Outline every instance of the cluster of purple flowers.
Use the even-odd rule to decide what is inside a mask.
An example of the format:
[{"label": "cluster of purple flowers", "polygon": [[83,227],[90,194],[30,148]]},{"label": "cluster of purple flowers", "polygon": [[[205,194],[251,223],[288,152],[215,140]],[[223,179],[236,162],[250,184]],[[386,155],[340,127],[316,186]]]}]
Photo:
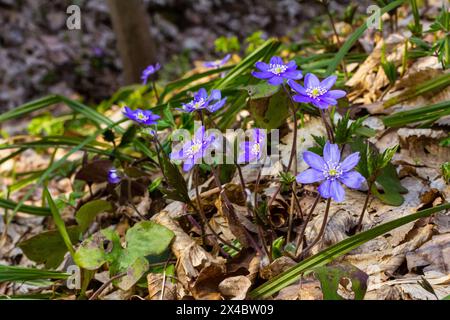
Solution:
[{"label": "cluster of purple flowers", "polygon": [[170,155],[170,160],[178,160],[183,161],[183,170],[187,172],[191,170],[195,164],[197,164],[203,157],[205,152],[211,145],[216,138],[213,136],[206,136],[205,131],[205,127],[201,126],[195,133],[193,139],[185,143],[180,150],[172,152]]},{"label": "cluster of purple flowers", "polygon": [[226,98],[222,99],[220,90],[213,89],[208,97],[206,89],[201,88],[198,92],[194,94],[193,100],[186,104],[182,104],[182,108],[176,109],[185,112],[190,112],[199,111],[205,109],[212,113],[218,110],[223,107],[226,102]]},{"label": "cluster of purple flowers", "polygon": [[[341,162],[341,155],[338,145],[327,142],[323,151],[323,157],[309,151],[303,152],[303,159],[311,168],[297,175],[296,179],[298,183],[306,184],[311,183],[322,182],[317,190],[323,198],[331,198],[338,202],[344,201],[345,192],[341,184],[343,184],[350,188],[359,189],[365,180],[361,174],[354,170],[359,161],[360,157],[358,152],[351,154]],[[265,80],[272,85],[277,85],[284,84],[285,81],[296,93],[292,98],[295,102],[312,104],[318,108],[323,110],[327,109],[331,106],[337,105],[337,99],[342,98],[346,96],[346,92],[342,90],[332,90],[337,78],[336,76],[329,76],[321,82],[314,74],[310,73],[306,74],[303,87],[294,80],[299,80],[303,77],[301,71],[297,69],[296,61],[291,61],[286,65],[280,57],[272,57],[269,64],[262,62],[258,62],[254,65],[260,71],[253,71],[252,75],[257,78]],[[249,143],[240,147],[249,150]]]},{"label": "cluster of purple flowers", "polygon": [[[331,198],[338,202],[342,202],[346,194],[341,184],[354,189],[360,188],[365,178],[354,169],[359,161],[360,157],[358,152],[351,154],[342,161],[338,145],[327,142],[323,151],[323,157],[309,151],[303,152],[303,159],[311,167],[296,176],[297,182],[305,184],[321,182],[318,191],[323,198]],[[269,63],[257,62],[254,66],[259,70],[251,72],[254,77],[265,80],[271,85],[277,86],[287,84],[295,93],[292,98],[297,103],[309,103],[322,110],[327,109],[331,106],[337,105],[337,99],[347,96],[344,90],[332,90],[337,78],[336,76],[330,76],[321,81],[312,73],[305,74],[304,85],[297,83],[303,76],[295,61],[289,61],[286,65],[279,56],[273,56]],[[193,138],[182,145],[181,149],[170,154],[170,160],[179,160],[183,162],[183,170],[188,171],[203,158],[206,150],[213,144],[215,137],[206,135],[204,126],[201,126],[195,133]],[[176,109],[185,112],[192,112],[206,110],[212,113],[223,107],[226,102],[226,97],[222,98],[221,91],[213,89],[208,96],[206,88],[202,88],[193,95],[193,99],[189,102],[182,104],[182,108]],[[239,147],[238,164],[260,160],[264,153],[266,146],[266,135],[262,129],[254,128],[250,140],[241,143]],[[154,125],[160,117],[150,111],[138,109],[134,111],[125,106],[124,114],[129,118],[143,125]],[[160,69],[160,64],[145,68],[141,78],[145,84],[150,76]],[[226,64],[231,56],[227,55],[223,59],[204,63],[204,67],[218,68]],[[119,183],[121,178],[113,167],[108,174],[109,183]]]}]

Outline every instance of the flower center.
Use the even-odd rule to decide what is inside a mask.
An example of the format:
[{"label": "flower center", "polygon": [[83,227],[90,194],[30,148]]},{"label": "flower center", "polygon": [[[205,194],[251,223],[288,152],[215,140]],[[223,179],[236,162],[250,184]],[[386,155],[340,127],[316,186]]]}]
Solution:
[{"label": "flower center", "polygon": [[192,157],[192,156],[200,151],[202,147],[202,142],[198,140],[194,142],[187,151],[187,155],[188,157]]},{"label": "flower center", "polygon": [[149,118],[142,113],[143,112],[138,112],[137,117],[137,119],[145,121]]},{"label": "flower center", "polygon": [[326,163],[326,167],[323,171],[323,173],[324,177],[328,180],[334,180],[340,177],[343,173],[339,163],[337,163],[329,161],[329,162]]},{"label": "flower center", "polygon": [[252,146],[251,151],[252,153],[256,155],[258,155],[260,153],[261,149],[260,144],[258,143],[256,143]]},{"label": "flower center", "polygon": [[307,95],[311,98],[316,98],[320,96],[321,96],[327,92],[327,90],[319,86],[315,87],[311,87],[306,89],[306,91]]},{"label": "flower center", "polygon": [[287,66],[278,64],[270,64],[269,67],[268,71],[276,75],[278,75],[285,72],[287,70]]},{"label": "flower center", "polygon": [[204,104],[205,100],[202,98],[198,99],[200,100],[194,102],[193,104],[193,108],[196,109],[197,109],[201,108]]}]

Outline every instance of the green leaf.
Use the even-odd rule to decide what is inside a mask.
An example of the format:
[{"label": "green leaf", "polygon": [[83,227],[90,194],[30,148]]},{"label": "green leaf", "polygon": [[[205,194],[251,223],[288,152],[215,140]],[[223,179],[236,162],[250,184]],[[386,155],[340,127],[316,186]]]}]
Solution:
[{"label": "green leaf", "polygon": [[315,275],[318,279],[320,281],[324,300],[344,300],[338,293],[339,285],[344,278],[351,280],[352,288],[355,295],[355,300],[361,300],[364,298],[367,288],[368,275],[356,267],[350,264],[339,264],[335,265],[317,267],[313,269]]},{"label": "green leaf", "polygon": [[260,83],[253,85],[249,85],[242,88],[242,89],[247,91],[248,94],[251,99],[256,99],[267,98],[273,95],[279,91],[280,90],[280,86],[273,86],[269,84],[266,82],[260,82]]},{"label": "green leaf", "polygon": [[122,251],[119,238],[115,231],[111,229],[104,229],[98,232],[97,232],[84,241],[74,254],[74,261],[82,268],[89,270],[95,270],[101,267],[104,263],[109,262],[114,265]]},{"label": "green leaf", "polygon": [[59,271],[42,270],[40,269],[19,267],[13,266],[0,265],[0,283],[7,282],[21,282],[37,280],[45,280],[50,279],[54,280],[67,279],[69,276],[69,274]]},{"label": "green leaf", "polygon": [[150,221],[141,221],[128,230],[126,234],[127,247],[128,255],[127,259],[133,260],[139,257],[162,254],[167,248],[174,237],[174,233],[170,230],[163,226]]},{"label": "green leaf", "polygon": [[251,115],[255,120],[258,127],[265,129],[274,129],[278,128],[285,122],[289,115],[288,102],[289,104],[288,98],[284,91],[281,90],[273,95],[267,98],[253,99],[249,101],[250,111]]},{"label": "green leaf", "polygon": [[141,279],[149,269],[149,264],[148,260],[144,257],[139,257],[127,267],[126,271],[126,275],[120,278],[113,283],[121,289],[127,291]]},{"label": "green leaf", "polygon": [[76,213],[75,218],[80,228],[80,230],[83,234],[87,230],[90,225],[95,218],[97,214],[104,212],[108,212],[112,210],[112,207],[109,201],[98,199],[100,200],[94,200],[87,203],[82,206]]},{"label": "green leaf", "polygon": [[295,266],[279,275],[252,291],[249,295],[253,298],[262,298],[267,297],[298,280],[303,273],[316,267],[324,265],[349,252],[355,248],[394,229],[418,219],[430,216],[434,213],[450,208],[450,203],[446,203],[441,205],[418,212],[383,224],[366,231],[360,233],[346,239],[304,260]]},{"label": "green leaf", "polygon": [[61,236],[68,250],[72,256],[72,258],[75,252],[72,245],[72,242],[66,228],[65,224],[60,215],[59,211],[56,206],[47,188],[45,186],[44,189],[43,194],[49,205],[55,224],[56,225]]},{"label": "green leaf", "polygon": [[[23,252],[27,258],[39,264],[45,264],[45,268],[57,268],[62,262],[67,251],[67,247],[58,230],[50,230],[38,234],[30,238],[19,243],[18,246]],[[67,232],[70,238],[71,244],[76,244],[80,236],[80,231],[78,226],[71,226],[67,228]]]},{"label": "green leaf", "polygon": [[172,189],[160,190],[165,194],[167,198],[187,203],[191,202],[188,192],[187,186],[184,178],[175,164],[171,162],[169,158],[165,152],[161,152],[160,157],[163,174],[167,178],[167,182]]}]

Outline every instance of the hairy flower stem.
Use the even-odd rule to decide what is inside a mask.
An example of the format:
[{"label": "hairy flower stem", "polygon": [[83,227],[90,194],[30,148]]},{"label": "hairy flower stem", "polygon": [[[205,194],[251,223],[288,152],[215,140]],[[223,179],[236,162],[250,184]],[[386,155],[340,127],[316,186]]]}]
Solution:
[{"label": "hairy flower stem", "polygon": [[[295,158],[295,164],[297,164],[297,157],[296,153],[297,153],[296,149],[297,145],[297,119],[295,107],[291,96],[288,90],[285,86],[284,83],[282,86],[289,98],[290,106],[293,114],[294,124],[293,141],[289,162],[287,167],[286,172],[289,172],[291,167],[294,160]],[[282,186],[281,180],[275,192],[269,201],[267,207],[268,208],[270,207],[277,196],[281,190]],[[293,190],[295,190],[295,186],[293,184]],[[295,174],[297,173],[296,171]]]},{"label": "hairy flower stem", "polygon": [[210,225],[208,220],[204,212],[203,207],[201,203],[200,192],[199,194],[198,183],[199,171],[197,166],[196,166],[194,175],[195,179],[194,183],[196,196],[197,208],[194,207],[199,213],[204,225],[208,227],[209,230],[216,239],[216,243],[218,240],[229,247],[239,252],[239,248],[236,247],[232,245],[232,244],[225,240],[218,234],[215,231]]},{"label": "hairy flower stem", "polygon": [[155,96],[158,104],[160,104],[160,99],[157,89],[156,85],[155,80],[152,80],[152,85]]},{"label": "hairy flower stem", "polygon": [[331,198],[328,198],[327,201],[325,212],[321,228],[318,235],[317,236],[301,253],[301,257],[305,257],[305,256],[308,252],[311,249],[317,244],[322,237],[324,233],[328,218],[331,202]]},{"label": "hairy flower stem", "polygon": [[127,180],[128,187],[127,185],[128,193],[128,200],[132,207],[142,220],[146,220],[145,216],[143,215],[142,215],[133,202],[131,190],[131,186],[132,182],[131,180]]},{"label": "hairy flower stem", "polygon": [[355,233],[360,232],[360,231],[362,227],[363,218],[366,211],[371,193],[371,188],[373,183],[369,183],[368,186],[368,190],[363,207],[357,226],[355,230]]},{"label": "hairy flower stem", "polygon": [[[257,218],[258,218],[256,212],[251,210],[248,205],[247,199],[247,195],[245,191],[246,186],[241,167],[239,164],[235,164],[237,168],[239,174],[242,190],[244,201],[245,201],[248,213],[252,218],[255,222],[257,228],[259,240],[261,244],[265,249],[265,242],[266,244],[264,233],[260,224],[258,223]],[[259,171],[259,177],[261,172],[262,171]],[[256,191],[255,189],[255,193],[256,195]]]},{"label": "hairy flower stem", "polygon": [[[225,207],[229,212],[229,214],[233,214],[236,218],[237,219],[236,213],[234,211],[233,205],[226,194],[225,190],[222,187],[219,176],[215,168],[211,167],[215,181],[216,184],[225,203]],[[262,251],[260,247],[249,232],[248,232],[246,228],[244,226],[244,230],[247,238],[254,248],[261,256],[262,257],[264,256],[264,252]],[[262,245],[266,254],[268,254],[267,249],[264,242],[263,241]],[[270,260],[270,255],[268,255],[268,256]],[[236,250],[239,251],[239,249]]]},{"label": "hairy flower stem", "polygon": [[327,117],[324,111],[325,110],[320,109],[321,117],[323,122],[326,129],[328,138],[331,143],[334,143],[334,136],[333,131],[331,127],[329,121],[328,123]]},{"label": "hairy flower stem", "polygon": [[293,116],[294,128],[293,137],[293,141],[289,162],[287,167],[286,172],[289,172],[293,162],[295,159],[295,163],[297,163],[297,158],[296,154],[297,146],[297,117],[294,103],[293,102],[292,97],[289,91],[284,84],[282,86],[289,99],[290,106]]},{"label": "hairy flower stem", "polygon": [[313,213],[321,197],[320,193],[318,193],[316,198],[306,218],[303,223],[302,228],[297,238],[296,245],[296,257],[298,257],[299,251],[302,244],[307,225],[311,219]]},{"label": "hairy flower stem", "polygon": [[155,147],[157,154],[158,163],[164,178],[165,182],[168,183],[168,179],[165,173],[164,166],[163,168],[161,157],[161,153],[164,152],[163,148],[155,134],[153,137],[155,143]]},{"label": "hairy flower stem", "polygon": [[258,171],[258,173],[255,185],[254,198],[254,207],[256,213],[258,209],[258,203],[257,199],[259,186],[261,178],[262,168],[261,166]]}]

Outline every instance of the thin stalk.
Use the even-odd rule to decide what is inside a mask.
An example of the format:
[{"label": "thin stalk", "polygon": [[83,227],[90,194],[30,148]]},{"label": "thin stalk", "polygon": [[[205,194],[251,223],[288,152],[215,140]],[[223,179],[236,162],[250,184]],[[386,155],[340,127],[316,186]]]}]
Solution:
[{"label": "thin stalk", "polygon": [[311,219],[313,213],[321,197],[320,193],[319,192],[306,218],[304,221],[302,228],[297,238],[296,249],[296,256],[298,256],[298,254],[300,247],[302,244],[303,240],[307,225]]},{"label": "thin stalk", "polygon": [[[234,211],[233,206],[221,184],[220,179],[215,169],[216,168],[211,167],[215,181],[215,182],[220,191],[220,194],[223,195],[223,198],[225,202],[225,206],[228,210],[232,211],[233,209]],[[259,246],[250,233],[244,228],[244,230],[248,240],[249,240],[257,251],[263,257],[264,253]],[[262,245],[267,254],[267,249],[263,241]],[[232,214],[236,215],[234,212]],[[239,251],[239,249],[236,250]],[[270,260],[270,255],[269,258]]]},{"label": "thin stalk", "polygon": [[359,232],[361,229],[364,215],[366,211],[368,204],[369,199],[371,194],[371,190],[372,184],[371,182],[368,186],[368,190],[363,207],[358,223],[356,228],[356,232]]},{"label": "thin stalk", "polygon": [[329,123],[326,116],[325,112],[321,109],[320,108],[321,117],[327,132],[328,139],[329,139],[331,143],[334,143],[334,135]]},{"label": "thin stalk", "polygon": [[290,157],[286,172],[289,172],[291,167],[294,160],[294,158],[296,163],[297,161],[296,151],[297,145],[297,117],[294,103],[293,102],[292,97],[289,91],[284,84],[282,86],[288,97],[292,113],[293,113],[294,128],[293,137],[293,144],[292,144]]},{"label": "thin stalk", "polygon": [[130,180],[127,181],[128,187],[128,201],[131,205],[132,207],[139,216],[141,219],[146,220],[145,216],[140,213],[140,212],[134,204],[133,201],[131,191],[131,185],[132,181]]},{"label": "thin stalk", "polygon": [[317,244],[323,235],[326,227],[331,203],[331,198],[328,198],[327,201],[325,212],[321,228],[316,238],[301,252],[301,256],[305,256],[307,252]]},{"label": "thin stalk", "polygon": [[261,179],[262,167],[260,167],[258,173],[255,185],[254,198],[254,207],[256,212],[258,210],[257,197],[258,193],[257,192],[259,188],[260,180]]},{"label": "thin stalk", "polygon": [[208,220],[203,210],[203,207],[201,203],[199,190],[198,187],[198,178],[199,174],[198,169],[196,166],[194,175],[195,179],[194,184],[195,188],[197,207],[199,208],[196,208],[199,213],[204,224],[208,227],[209,231],[213,234],[216,239],[220,241],[224,244],[237,251],[239,251],[239,249],[227,241],[225,240],[218,234],[215,231],[210,225]]},{"label": "thin stalk", "polygon": [[158,104],[160,104],[160,98],[157,90],[155,81],[153,79],[152,81],[152,85],[155,96]]},{"label": "thin stalk", "polygon": [[127,272],[123,272],[123,273],[118,274],[110,278],[109,280],[102,284],[102,286],[96,291],[94,293],[89,299],[90,300],[95,300],[113,281],[127,275]]},{"label": "thin stalk", "polygon": [[[257,215],[255,211],[254,213],[248,206],[247,203],[247,195],[245,191],[246,186],[245,182],[240,165],[239,164],[235,164],[237,168],[239,174],[244,200],[245,201],[248,213],[252,218],[255,221],[258,233],[259,240],[262,246],[262,247],[266,249],[264,232],[263,231],[260,225],[256,219]],[[266,254],[270,254],[267,252],[266,250]]]}]

